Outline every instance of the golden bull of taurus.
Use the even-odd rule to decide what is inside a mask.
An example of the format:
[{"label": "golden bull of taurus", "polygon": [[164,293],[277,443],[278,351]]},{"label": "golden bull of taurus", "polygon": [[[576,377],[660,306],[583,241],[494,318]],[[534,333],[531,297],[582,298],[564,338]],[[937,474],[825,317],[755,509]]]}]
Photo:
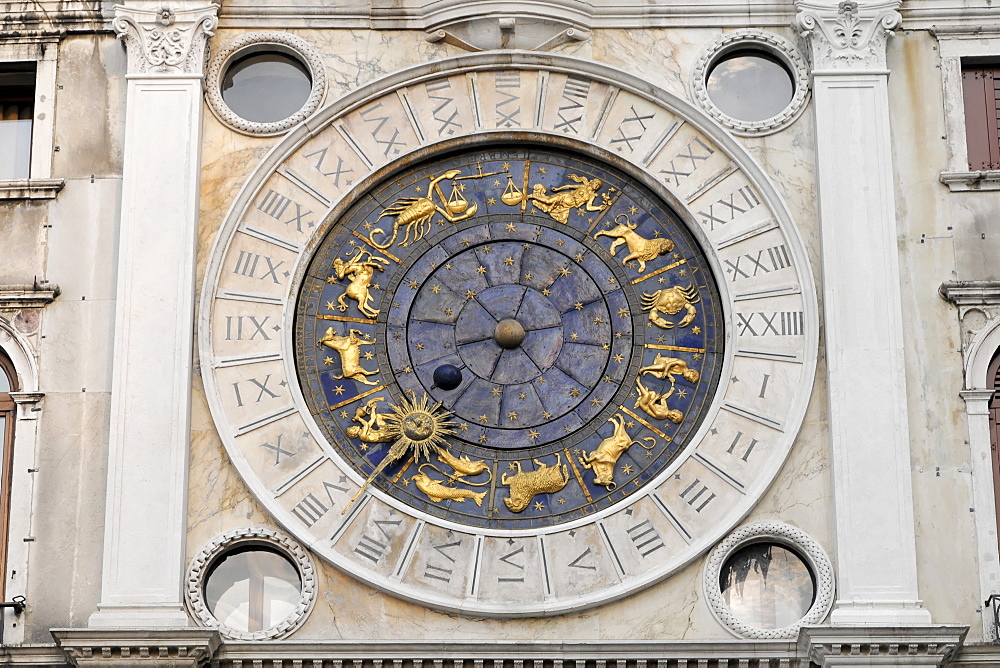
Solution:
[{"label": "golden bull of taurus", "polygon": [[628,255],[623,258],[622,265],[627,266],[632,260],[637,260],[639,264],[638,272],[643,273],[647,262],[674,249],[674,244],[671,240],[664,238],[645,239],[635,232],[637,225],[630,222],[625,214],[620,214],[614,219],[617,224],[619,218],[624,218],[624,222],[619,223],[615,228],[608,230],[601,230],[594,234],[594,238],[605,236],[614,238],[609,250],[611,255],[614,256],[618,247],[625,243],[629,251]]},{"label": "golden bull of taurus", "polygon": [[621,455],[633,444],[637,444],[648,450],[655,446],[655,439],[651,437],[642,438],[650,443],[648,446],[637,440],[632,439],[626,431],[624,418],[618,414],[607,420],[615,426],[613,435],[603,440],[594,451],[579,457],[580,462],[584,468],[593,470],[595,474],[594,483],[605,486],[609,490],[614,489],[616,485],[613,480],[615,467]]},{"label": "golden bull of taurus", "polygon": [[345,336],[336,334],[333,327],[329,327],[322,338],[318,340],[317,345],[324,345],[338,352],[340,356],[342,371],[342,375],[335,375],[334,378],[349,378],[368,385],[377,385],[377,383],[368,380],[365,376],[378,374],[379,370],[370,371],[363,368],[360,363],[360,345],[373,345],[376,341],[361,340],[363,333],[355,329],[350,329],[349,334]]},{"label": "golden bull of taurus", "polygon": [[504,502],[511,512],[521,512],[526,509],[536,495],[544,493],[555,493],[562,490],[569,481],[568,467],[561,463],[561,456],[556,452],[556,465],[548,466],[537,459],[533,460],[539,468],[533,471],[525,472],[521,470],[520,462],[513,462],[517,470],[517,474],[509,475],[505,473],[501,477],[501,483],[509,486],[509,497],[504,498]]}]

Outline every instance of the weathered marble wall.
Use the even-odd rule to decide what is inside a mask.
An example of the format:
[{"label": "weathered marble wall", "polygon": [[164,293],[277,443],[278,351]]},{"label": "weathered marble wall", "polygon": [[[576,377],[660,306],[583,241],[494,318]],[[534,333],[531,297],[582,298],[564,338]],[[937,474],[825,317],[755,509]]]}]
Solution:
[{"label": "weathered marble wall", "polygon": [[[321,596],[308,622],[293,636],[297,639],[396,639],[400,638],[593,639],[617,638],[704,639],[732,637],[713,617],[703,599],[701,557],[669,579],[630,598],[573,615],[521,620],[476,620],[433,611],[384,595],[323,563],[319,564]],[[254,524],[274,525],[238,478],[216,433],[199,380],[195,381],[188,545],[189,557],[221,531]],[[825,392],[819,379],[798,441],[776,481],[747,520],[780,519],[810,532],[833,554],[831,487],[825,435]],[[600,61],[646,78],[654,84],[686,98],[691,70],[700,50],[719,35],[718,30],[668,30],[593,31],[590,40],[558,47],[555,52]],[[400,68],[463,53],[452,46],[428,43],[419,32],[296,31],[324,56],[331,87],[326,102]],[[250,138],[233,132],[206,113],[199,260],[200,286],[214,237],[239,188],[277,139]],[[762,164],[783,194],[808,248],[815,277],[819,282],[818,241],[813,182],[813,124],[808,110],[791,127],[773,136],[743,140],[745,145]],[[242,32],[222,30],[214,39],[215,49],[221,48]],[[817,377],[823,379],[822,351]],[[791,29],[783,35],[794,40]]]}]

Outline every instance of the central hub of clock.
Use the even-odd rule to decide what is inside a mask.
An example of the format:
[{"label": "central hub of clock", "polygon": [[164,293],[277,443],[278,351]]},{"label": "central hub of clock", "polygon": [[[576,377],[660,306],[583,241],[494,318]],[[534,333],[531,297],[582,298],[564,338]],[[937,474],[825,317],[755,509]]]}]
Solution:
[{"label": "central hub of clock", "polygon": [[512,349],[520,346],[524,339],[526,334],[525,330],[522,324],[516,319],[508,318],[498,322],[494,332],[494,341],[503,348],[508,349]]}]

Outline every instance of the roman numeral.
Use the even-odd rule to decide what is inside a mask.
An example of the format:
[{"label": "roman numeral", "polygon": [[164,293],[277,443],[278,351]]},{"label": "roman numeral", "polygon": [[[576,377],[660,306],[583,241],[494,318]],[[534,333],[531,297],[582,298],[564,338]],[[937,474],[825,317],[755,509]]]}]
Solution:
[{"label": "roman numeral", "polygon": [[[303,212],[300,204],[289,198],[269,188],[256,208],[274,219],[286,225],[295,224],[297,231],[302,232],[303,222],[310,228],[315,227],[315,222],[306,218],[314,213],[310,210]],[[287,219],[282,220],[287,210],[291,216]]]},{"label": "roman numeral", "polygon": [[738,320],[737,325],[738,335],[748,334],[755,337],[772,335],[777,336],[796,336],[804,334],[804,317],[802,311],[770,312],[753,312],[749,314],[737,313]]},{"label": "roman numeral", "polygon": [[576,124],[582,121],[584,104],[589,93],[591,83],[589,79],[578,78],[570,76],[567,79],[562,92],[562,100],[566,103],[557,108],[557,115],[561,122],[555,125],[554,129],[561,130],[565,133],[573,132],[578,135],[579,129]]},{"label": "roman numeral", "polygon": [[[451,568],[435,565],[428,561],[425,566],[424,577],[445,582],[449,582],[453,571]],[[432,545],[433,549],[435,550],[452,564],[456,561],[446,550],[455,547],[460,546],[461,540],[456,541],[439,545]]]},{"label": "roman numeral", "polygon": [[[623,150],[621,144],[626,145],[630,151],[633,150],[632,142],[640,140],[647,128],[644,121],[649,120],[655,117],[655,112],[645,116],[641,116],[632,105],[630,108],[632,115],[622,120],[617,129],[618,137],[610,141],[611,145],[620,144],[616,147],[619,151]],[[636,134],[625,134],[628,133],[638,133]]]},{"label": "roman numeral", "polygon": [[382,557],[388,547],[392,535],[386,530],[386,526],[394,527],[398,528],[402,521],[403,520],[377,520],[373,522],[382,534],[384,541],[370,536],[366,534],[362,535],[354,550],[355,553],[370,560],[375,564]]},{"label": "roman numeral", "polygon": [[725,260],[726,272],[732,276],[731,281],[735,282],[739,278],[749,278],[790,267],[791,264],[787,250],[784,244],[775,246],[757,251],[755,255],[748,253],[737,257],[735,261]]},{"label": "roman numeral", "polygon": [[[726,452],[729,454],[736,454],[736,449],[744,435],[742,431],[738,431],[733,441]],[[758,440],[752,437],[744,452],[742,457],[740,457],[741,460],[746,462],[754,448],[758,444]]]},{"label": "roman numeral", "polygon": [[429,98],[436,101],[437,105],[432,112],[432,117],[441,124],[438,129],[438,135],[446,134],[454,136],[456,129],[461,131],[461,124],[454,121],[460,115],[454,104],[454,98],[444,95],[440,91],[451,90],[451,85],[449,79],[425,83],[425,90]]},{"label": "roman numeral", "polygon": [[[329,147],[305,155],[304,158],[310,158],[314,156],[319,156],[314,166],[317,171],[326,177],[333,177],[333,183],[335,187],[341,188],[341,177],[355,172],[354,168],[344,169],[344,160],[342,156],[337,155],[337,166],[329,172],[323,171],[323,166]],[[350,179],[345,178],[345,186],[349,187],[354,182]]]},{"label": "roman numeral", "polygon": [[[511,127],[521,124],[517,117],[521,111],[520,104],[520,71],[504,72],[495,74],[495,89],[497,94],[506,98],[495,105],[495,111],[499,117],[498,126]],[[517,106],[508,111],[503,108],[517,102]],[[517,91],[516,93],[508,92],[508,88]]]},{"label": "roman numeral", "polygon": [[281,445],[283,434],[279,434],[276,439],[276,443],[272,444],[268,442],[262,443],[259,447],[271,450],[275,453],[274,465],[276,466],[280,464],[282,455],[289,457],[294,457],[297,453],[283,449]]},{"label": "roman numeral", "polygon": [[[280,285],[280,281],[278,277],[277,270],[283,265],[285,261],[281,259],[276,265],[270,257],[245,251],[240,251],[239,257],[237,258],[233,273],[239,275],[260,280],[265,280],[269,278],[276,284]],[[282,275],[286,278],[291,274],[286,270]],[[258,276],[258,270],[264,273]],[[261,259],[265,261],[261,264]]]},{"label": "roman numeral", "polygon": [[732,193],[710,204],[706,210],[699,211],[698,215],[702,217],[701,223],[708,225],[710,230],[715,230],[716,224],[725,225],[735,219],[738,214],[742,214],[757,207],[760,202],[750,186],[743,186]]},{"label": "roman numeral", "polygon": [[265,340],[271,340],[263,329],[270,316],[265,316],[259,322],[255,316],[226,316],[226,333],[225,340],[244,340],[244,318],[250,324],[246,330],[249,335],[246,340],[253,340],[259,335]]},{"label": "roman numeral", "polygon": [[[680,493],[680,497],[683,499],[699,513],[717,496],[706,487],[700,480],[696,478],[685,490]],[[710,495],[706,497],[702,498],[706,492]]]},{"label": "roman numeral", "polygon": [[[676,187],[680,184],[680,178],[689,176],[698,168],[698,163],[708,160],[716,151],[699,138],[696,137],[686,145],[685,152],[680,152],[670,160],[670,169],[661,169],[660,174],[666,175],[666,182],[672,181]],[[682,171],[685,167],[689,171]],[[687,166],[685,162],[691,163]]]},{"label": "roman numeral", "polygon": [[[240,382],[233,383],[234,392],[240,408],[244,405],[242,394],[240,388],[241,382],[250,384],[259,391],[253,403],[260,403],[266,394],[268,398],[273,399],[281,396],[267,387],[271,377],[269,373],[262,382],[253,377]],[[280,384],[283,387],[288,384],[283,379]]]},{"label": "roman numeral", "polygon": [[633,545],[643,558],[657,550],[664,547],[664,543],[653,525],[647,519],[642,522],[626,529],[626,531]]},{"label": "roman numeral", "polygon": [[368,116],[384,106],[380,101],[378,104],[365,110],[358,112],[366,123],[376,123],[375,127],[371,132],[372,137],[376,143],[385,147],[383,151],[383,156],[388,157],[390,150],[393,151],[393,155],[399,155],[402,147],[405,147],[405,141],[397,141],[400,133],[400,128],[390,126],[392,130],[392,135],[386,139],[379,136],[379,134],[383,128],[389,121],[389,116]]},{"label": "roman numeral", "polygon": [[595,565],[583,563],[586,558],[592,555],[592,549],[588,546],[586,550],[569,563],[569,567],[596,571],[597,569]]},{"label": "roman numeral", "polygon": [[512,560],[515,556],[523,554],[524,549],[523,545],[500,557],[499,556],[499,561],[509,565],[522,572],[522,574],[518,577],[497,577],[498,582],[524,582],[524,578],[523,573],[525,569],[524,565],[517,563]]},{"label": "roman numeral", "polygon": [[293,507],[292,513],[302,521],[307,527],[311,527],[318,521],[328,512],[330,508],[323,504],[313,493],[309,493],[306,497]]}]

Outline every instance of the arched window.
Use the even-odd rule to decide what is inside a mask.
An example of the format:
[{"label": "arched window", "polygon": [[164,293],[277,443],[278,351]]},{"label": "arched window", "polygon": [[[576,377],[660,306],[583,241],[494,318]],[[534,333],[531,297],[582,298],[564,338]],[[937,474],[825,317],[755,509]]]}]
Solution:
[{"label": "arched window", "polygon": [[[0,349],[0,444],[2,444],[2,460],[0,460],[0,507],[0,573],[6,573],[7,544],[8,532],[14,432],[16,417],[16,405],[10,393],[18,391],[17,378],[13,364],[4,352]],[[0,577],[0,600],[3,600],[5,579]]]},{"label": "arched window", "polygon": [[[996,506],[998,525],[1000,524],[1000,350],[998,350],[991,361],[988,369],[987,380],[987,387],[993,391],[989,404],[989,419],[992,467],[994,486],[994,501]],[[1000,535],[1000,527],[998,526],[998,535]]]}]

